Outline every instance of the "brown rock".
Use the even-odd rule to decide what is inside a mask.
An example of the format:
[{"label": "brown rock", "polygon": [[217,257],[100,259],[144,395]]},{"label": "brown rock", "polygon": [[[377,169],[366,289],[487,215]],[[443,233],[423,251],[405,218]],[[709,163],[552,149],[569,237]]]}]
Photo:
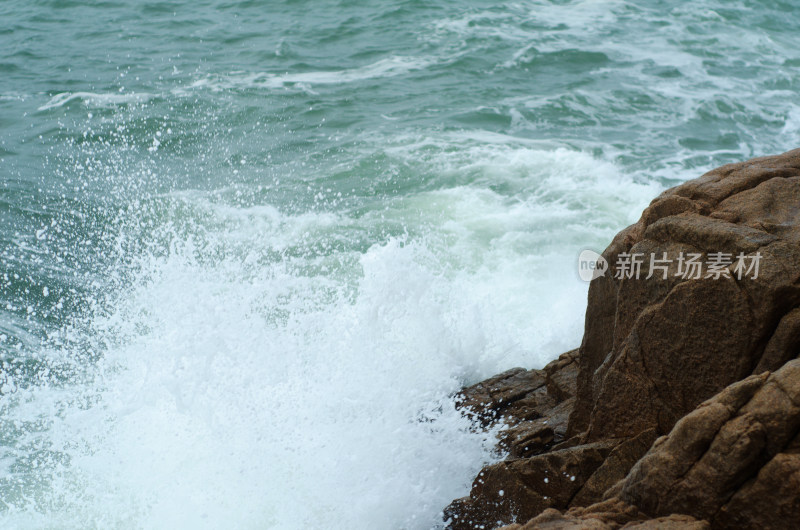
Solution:
[{"label": "brown rock", "polygon": [[[522,368],[515,368],[459,391],[456,401],[457,406],[476,419],[484,427],[501,421],[507,425],[517,425],[523,422],[551,417],[550,427],[562,437],[566,430],[566,424],[571,407],[565,408],[564,402],[575,396],[577,372],[577,349],[562,355],[540,370],[526,370]],[[531,429],[538,429],[538,424],[531,424]]]},{"label": "brown rock", "polygon": [[[538,370],[526,370],[522,368],[514,368],[462,390],[457,395],[456,406],[464,410],[467,414],[480,421],[482,425],[487,426],[498,421],[507,413],[515,420],[525,419],[529,416],[536,417],[541,415],[539,410],[552,407],[555,403],[547,394],[545,376]],[[518,405],[509,411],[513,404],[527,397],[531,405],[530,412]]]},{"label": "brown rock", "polygon": [[618,441],[605,441],[546,453],[529,458],[509,460],[485,467],[474,481],[469,497],[462,499],[451,505],[445,510],[445,518],[449,520],[449,528],[456,530],[484,527],[491,528],[517,520],[528,520],[548,508],[564,509],[586,481],[605,460]]},{"label": "brown rock", "polygon": [[[800,489],[790,487],[800,479],[797,455],[783,453],[800,431],[800,360],[791,360],[775,373],[756,375],[732,386],[699,407],[680,421],[668,436],[658,441],[634,467],[623,483],[620,498],[653,516],[681,513],[711,521],[715,526],[745,528],[773,528],[788,527],[800,521]],[[782,494],[776,503],[774,494],[782,489]],[[778,505],[782,506],[779,512],[773,508]]]},{"label": "brown rock", "polygon": [[586,508],[574,508],[565,513],[552,509],[545,510],[539,515],[523,525],[516,524],[505,527],[501,530],[543,530],[548,529],[571,530],[615,530],[620,528],[642,530],[704,530],[709,528],[709,524],[705,521],[700,521],[690,516],[678,514],[653,519],[649,519],[636,508],[615,498]]},{"label": "brown rock", "polygon": [[622,527],[624,530],[706,530],[710,528],[709,523],[705,521],[696,519],[690,516],[677,514],[653,519],[640,522],[630,523]]},{"label": "brown rock", "polygon": [[649,429],[615,447],[603,463],[591,476],[575,496],[570,503],[570,507],[581,506],[587,506],[602,500],[605,493],[618,482],[625,478],[632,467],[650,448],[656,438],[655,429]]},{"label": "brown rock", "polygon": [[787,313],[780,321],[772,336],[766,346],[763,354],[756,368],[753,373],[760,373],[766,371],[772,371],[776,370],[789,360],[796,357],[800,352],[800,308],[795,308]]},{"label": "brown rock", "polygon": [[523,458],[533,456],[543,452],[553,445],[555,437],[555,433],[552,427],[548,423],[547,419],[530,422],[525,422],[500,434],[499,447],[508,451],[508,456],[514,458]]},{"label": "brown rock", "polygon": [[765,374],[748,378],[731,386],[714,398],[698,407],[695,411],[679,421],[670,434],[657,440],[648,453],[633,468],[625,479],[620,496],[625,501],[635,505],[651,515],[666,515],[674,512],[683,513],[680,508],[676,510],[670,510],[673,506],[673,500],[665,500],[684,476],[690,473],[693,467],[708,451],[712,441],[725,423],[732,419],[735,415],[763,385],[767,378]]},{"label": "brown rock", "polygon": [[[603,254],[611,266],[606,276],[591,281],[584,337],[579,351],[566,354],[541,370],[516,369],[464,390],[461,403],[484,427],[502,421],[506,426],[498,440],[511,459],[485,468],[474,483],[470,496],[454,502],[447,510],[451,528],[494,527],[518,521],[514,529],[553,528],[800,528],[800,359],[800,227],[800,149],[783,154],[724,166],[666,192],[653,201],[637,223],[618,234]],[[679,256],[697,253],[704,264],[714,252],[726,253],[733,262],[719,278],[709,277],[707,267],[698,279],[679,274]],[[618,275],[618,261],[625,253],[671,259],[666,272],[647,279],[647,260],[639,279]],[[737,256],[760,257],[758,273],[735,274]]]},{"label": "brown rock", "polygon": [[[457,397],[457,405],[484,427],[495,425],[499,422],[506,427],[499,433],[498,446],[509,453],[510,460],[484,468],[474,482],[470,496],[455,501],[444,510],[450,528],[474,528],[481,525],[490,528],[510,522],[517,516],[525,520],[551,505],[566,507],[569,499],[603,460],[604,456],[617,442],[596,444],[566,452],[552,452],[545,458],[536,460],[535,456],[548,450],[563,440],[574,399],[578,369],[576,359],[577,349],[564,354],[540,370],[513,369],[487,380],[462,390]],[[561,495],[552,496],[557,488],[547,483],[564,479],[567,472],[573,472],[575,477]]]},{"label": "brown rock", "polygon": [[760,470],[757,476],[738,491],[721,509],[714,519],[719,528],[757,529],[795,529],[800,519],[800,454],[779,453]]},{"label": "brown rock", "polygon": [[[585,433],[586,441],[632,435],[652,427],[662,434],[668,432],[678,419],[728,385],[756,371],[775,369],[798,353],[800,316],[790,314],[800,303],[800,149],[775,157],[767,157],[725,166],[663,193],[646,209],[638,223],[621,232],[603,254],[611,266],[610,273],[591,282],[584,339],[580,350],[577,400],[568,429],[568,436]],[[613,278],[621,252],[654,254],[676,260],[680,253],[702,253],[704,262],[710,252],[761,254],[759,277],[684,279],[677,275],[677,262],[670,264],[668,279]]]}]

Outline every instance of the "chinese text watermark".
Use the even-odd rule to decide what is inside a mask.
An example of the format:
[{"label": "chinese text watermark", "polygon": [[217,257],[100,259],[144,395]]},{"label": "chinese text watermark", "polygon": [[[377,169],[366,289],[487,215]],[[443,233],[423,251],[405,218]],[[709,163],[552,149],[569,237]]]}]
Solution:
[{"label": "chinese text watermark", "polygon": [[[649,279],[654,277],[666,280],[671,276],[686,279],[695,279],[710,278],[714,279],[734,277],[739,280],[745,278],[758,279],[761,256],[760,252],[750,255],[741,252],[736,256],[732,253],[712,252],[705,255],[698,253],[681,253],[675,258],[669,258],[666,252],[648,254],[623,252],[617,255],[614,271],[614,279]],[[588,281],[605,275],[609,266],[607,260],[594,251],[584,250],[579,256],[579,275],[582,280]]]}]

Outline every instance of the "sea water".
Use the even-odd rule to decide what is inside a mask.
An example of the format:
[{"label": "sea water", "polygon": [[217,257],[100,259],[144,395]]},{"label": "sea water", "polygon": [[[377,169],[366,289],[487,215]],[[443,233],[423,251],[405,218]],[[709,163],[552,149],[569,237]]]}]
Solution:
[{"label": "sea water", "polygon": [[661,190],[725,163],[797,148],[800,131],[800,5],[791,1],[701,1],[529,0],[512,2],[235,0],[97,2],[9,0],[0,3],[0,528],[428,529],[441,524],[441,511],[452,499],[465,495],[480,466],[498,459],[491,434],[474,428],[454,407],[454,391],[514,366],[537,368],[581,342],[587,287],[577,275],[577,255],[584,249],[602,250]]}]

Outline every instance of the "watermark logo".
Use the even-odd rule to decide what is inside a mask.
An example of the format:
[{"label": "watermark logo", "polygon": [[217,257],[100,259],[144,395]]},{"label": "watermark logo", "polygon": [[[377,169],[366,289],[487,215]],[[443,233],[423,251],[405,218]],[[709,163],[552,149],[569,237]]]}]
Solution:
[{"label": "watermark logo", "polygon": [[[671,277],[679,277],[683,279],[707,279],[733,278],[740,280],[747,278],[754,280],[759,277],[759,267],[762,257],[759,251],[749,256],[742,252],[737,255],[721,252],[710,252],[704,256],[700,253],[681,253],[671,259],[666,252],[649,254],[620,252],[614,265],[613,279],[649,279],[655,277],[665,280]],[[581,252],[578,259],[578,272],[581,279],[588,282],[605,275],[609,268],[608,261],[596,252],[588,249]]]},{"label": "watermark logo", "polygon": [[586,249],[579,254],[578,261],[578,273],[580,278],[584,281],[589,282],[594,279],[604,276],[609,267],[607,260],[600,254],[590,249]]},{"label": "watermark logo", "polygon": [[[750,256],[742,252],[735,256],[731,253],[717,252],[708,253],[704,262],[702,253],[681,253],[674,259],[669,259],[666,251],[660,256],[654,253],[650,253],[649,261],[644,253],[631,253],[623,252],[618,255],[615,270],[614,279],[638,279],[645,276],[642,270],[643,264],[648,272],[645,279],[649,279],[658,273],[664,281],[670,276],[686,279],[693,279],[710,278],[715,279],[735,277],[738,281],[746,277],[754,280],[758,278],[760,261],[762,257],[759,251]],[[676,264],[674,273],[670,274],[672,263]]]}]

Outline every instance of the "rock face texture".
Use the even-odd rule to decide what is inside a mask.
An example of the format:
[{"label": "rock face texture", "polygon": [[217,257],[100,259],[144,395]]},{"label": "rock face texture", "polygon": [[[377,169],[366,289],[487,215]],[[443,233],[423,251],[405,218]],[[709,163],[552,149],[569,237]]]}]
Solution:
[{"label": "rock face texture", "polygon": [[515,369],[462,391],[459,404],[485,426],[500,421],[507,425],[498,443],[509,452],[506,461],[486,467],[476,479],[469,496],[456,501],[444,511],[450,528],[561,528],[800,528],[800,359],[800,228],[800,150],[724,166],[661,194],[649,205],[638,222],[617,235],[603,254],[610,271],[590,283],[584,338],[579,351],[568,352],[542,370]]}]

